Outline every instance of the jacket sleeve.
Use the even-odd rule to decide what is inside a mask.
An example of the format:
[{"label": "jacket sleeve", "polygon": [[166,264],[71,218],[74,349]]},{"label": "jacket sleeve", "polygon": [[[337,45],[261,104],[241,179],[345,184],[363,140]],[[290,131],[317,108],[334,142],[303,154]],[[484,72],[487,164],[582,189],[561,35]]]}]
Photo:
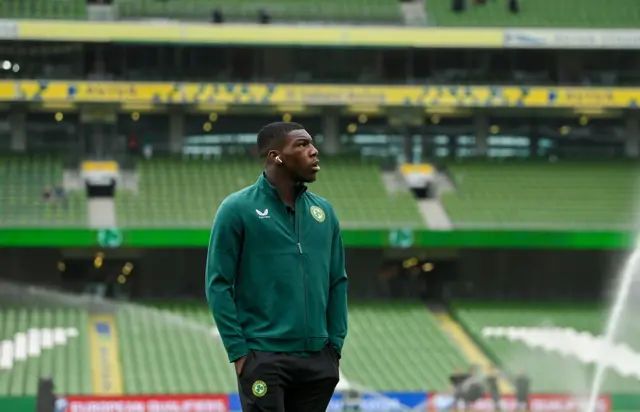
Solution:
[{"label": "jacket sleeve", "polygon": [[246,341],[242,333],[242,328],[237,318],[237,311],[234,296],[234,288],[243,239],[243,227],[241,219],[235,212],[232,205],[225,201],[221,205],[215,218],[211,232],[206,265],[206,297],[224,346],[228,355],[229,361],[233,362],[248,353]]},{"label": "jacket sleeve", "polygon": [[345,267],[345,254],[340,227],[338,220],[334,212],[334,231],[332,240],[330,272],[330,282],[329,297],[327,309],[327,327],[330,342],[335,348],[340,357],[342,349],[347,333],[348,316],[347,311],[347,296],[348,280]]}]

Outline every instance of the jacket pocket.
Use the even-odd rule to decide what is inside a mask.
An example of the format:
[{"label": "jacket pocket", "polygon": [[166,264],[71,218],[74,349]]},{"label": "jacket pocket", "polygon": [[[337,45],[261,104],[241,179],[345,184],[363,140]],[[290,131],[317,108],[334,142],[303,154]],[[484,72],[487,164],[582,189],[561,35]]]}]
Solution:
[{"label": "jacket pocket", "polygon": [[329,353],[329,355],[332,359],[336,366],[339,366],[340,361],[340,357],[337,352],[333,345],[330,343],[328,344],[327,345],[327,350]]},{"label": "jacket pocket", "polygon": [[288,338],[297,338],[304,337],[305,320],[304,281],[302,274],[302,267],[299,254],[295,252],[258,253],[250,254],[247,267],[242,270],[241,279],[237,288],[238,294],[237,302],[239,318],[247,338],[267,337]]},{"label": "jacket pocket", "polygon": [[251,364],[251,360],[252,360],[254,356],[254,352],[253,351],[249,351],[245,358],[242,368],[239,374],[238,375],[239,379],[246,375],[247,369]]}]

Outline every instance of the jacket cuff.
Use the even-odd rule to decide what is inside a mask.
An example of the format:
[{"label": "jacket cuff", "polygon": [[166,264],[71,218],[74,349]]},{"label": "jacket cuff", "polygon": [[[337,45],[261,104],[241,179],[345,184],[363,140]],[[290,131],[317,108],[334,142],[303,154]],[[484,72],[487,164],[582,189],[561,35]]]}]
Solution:
[{"label": "jacket cuff", "polygon": [[341,358],[342,354],[341,354],[344,341],[343,339],[337,338],[330,338],[330,342],[333,347],[340,358]]},{"label": "jacket cuff", "polygon": [[249,349],[244,341],[243,341],[230,345],[227,349],[228,360],[232,363],[241,358],[249,353]]}]

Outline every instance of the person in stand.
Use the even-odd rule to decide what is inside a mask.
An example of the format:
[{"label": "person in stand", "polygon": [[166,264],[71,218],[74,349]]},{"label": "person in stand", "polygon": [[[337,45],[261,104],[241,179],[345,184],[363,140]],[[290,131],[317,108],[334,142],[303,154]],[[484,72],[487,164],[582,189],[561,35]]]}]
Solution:
[{"label": "person in stand", "polygon": [[53,200],[53,193],[51,187],[48,185],[44,187],[42,193],[42,198],[45,203],[51,203]]},{"label": "person in stand", "polygon": [[469,377],[461,384],[464,400],[465,410],[470,410],[471,407],[475,402],[483,397],[485,393],[485,388],[483,374],[476,365],[471,365],[469,369]]},{"label": "person in stand", "polygon": [[68,207],[68,201],[67,194],[62,184],[60,182],[55,188],[55,198],[58,203],[62,205],[63,209]]},{"label": "person in stand", "polygon": [[499,380],[499,376],[498,371],[494,368],[492,368],[486,379],[486,385],[488,394],[489,393],[493,403],[493,407],[494,411],[501,411],[500,402],[500,395],[498,382]]},{"label": "person in stand", "polygon": [[298,123],[279,122],[266,125],[258,134],[257,145],[266,168],[254,184],[228,196],[220,206],[212,226],[206,268],[206,296],[230,362],[235,364],[241,404],[243,412],[325,412],[339,380],[339,362],[347,331],[347,277],[345,269],[345,256],[338,217],[327,200],[310,192],[305,184],[315,181],[320,170],[318,152],[309,133]]},{"label": "person in stand", "polygon": [[454,410],[465,409],[464,404],[464,396],[463,392],[462,385],[465,380],[470,377],[470,373],[464,373],[460,368],[456,368],[449,378],[453,388]]},{"label": "person in stand", "polygon": [[530,381],[529,377],[522,371],[519,372],[515,380],[516,392],[517,407],[517,411],[522,412],[528,412],[529,410]]},{"label": "person in stand", "polygon": [[350,388],[343,393],[343,412],[357,412],[361,410],[361,395],[356,389]]}]

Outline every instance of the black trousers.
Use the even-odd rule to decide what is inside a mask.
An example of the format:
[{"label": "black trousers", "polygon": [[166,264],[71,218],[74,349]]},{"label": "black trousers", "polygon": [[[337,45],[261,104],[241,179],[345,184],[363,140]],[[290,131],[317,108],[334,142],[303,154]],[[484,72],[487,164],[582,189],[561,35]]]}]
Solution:
[{"label": "black trousers", "polygon": [[337,352],[328,344],[325,348],[309,357],[302,357],[281,353],[257,351],[251,351],[247,356],[242,371],[238,377],[238,388],[243,412],[325,412],[339,380],[339,363]]}]

